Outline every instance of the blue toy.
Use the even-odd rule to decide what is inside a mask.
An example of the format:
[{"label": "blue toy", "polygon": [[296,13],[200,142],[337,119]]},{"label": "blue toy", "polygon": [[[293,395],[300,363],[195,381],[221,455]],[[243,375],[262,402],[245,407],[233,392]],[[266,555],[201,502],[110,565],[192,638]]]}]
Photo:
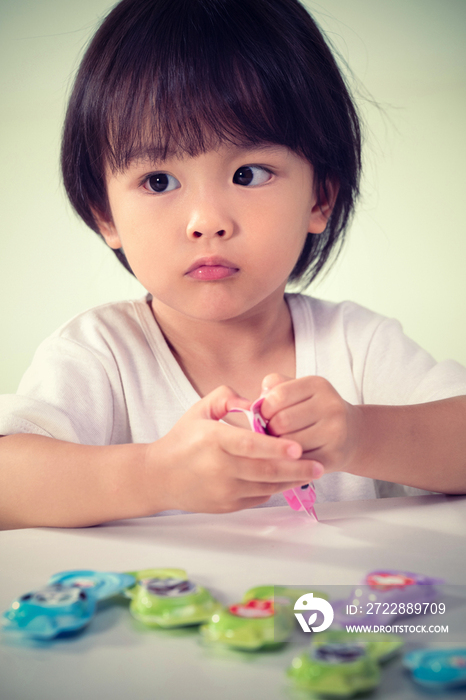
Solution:
[{"label": "blue toy", "polygon": [[49,580],[48,585],[61,584],[68,586],[76,586],[87,591],[98,600],[106,599],[123,591],[136,583],[135,577],[126,573],[100,572],[89,570],[72,570],[58,573],[53,575]]},{"label": "blue toy", "polygon": [[105,599],[123,591],[126,587],[134,585],[135,579],[132,575],[107,572],[98,572],[87,570],[61,572],[52,576],[46,586],[38,590],[20,596],[2,616],[2,626],[4,631],[17,633],[29,638],[48,640],[64,632],[73,632],[85,627],[94,615],[97,601]]},{"label": "blue toy", "polygon": [[433,690],[455,689],[466,685],[466,648],[459,648],[455,649],[435,649],[415,650],[404,655],[403,664],[411,673],[413,680],[420,685]]},{"label": "blue toy", "polygon": [[2,619],[3,630],[7,632],[15,632],[31,638],[46,640],[53,638],[62,632],[75,631],[84,627],[94,615],[96,603],[96,597],[87,591],[76,586],[68,586],[57,583],[23,595],[14,601],[9,610],[4,613]]}]

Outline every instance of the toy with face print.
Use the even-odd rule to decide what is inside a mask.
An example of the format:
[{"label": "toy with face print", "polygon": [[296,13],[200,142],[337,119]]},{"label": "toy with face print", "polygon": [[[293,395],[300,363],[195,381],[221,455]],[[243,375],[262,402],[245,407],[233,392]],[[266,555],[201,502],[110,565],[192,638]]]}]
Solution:
[{"label": "toy with face print", "polygon": [[[248,590],[244,595],[241,601],[226,608],[222,608],[215,612],[208,623],[201,627],[201,633],[206,641],[216,643],[233,648],[251,651],[273,648],[279,646],[288,640],[296,625],[293,609],[293,605],[301,595],[310,591],[279,586],[263,585]],[[326,594],[315,592],[319,597],[327,598]]]},{"label": "toy with face print", "polygon": [[348,697],[374,689],[380,683],[380,674],[379,665],[399,651],[403,644],[402,638],[392,634],[351,633],[341,630],[331,630],[314,636],[309,650],[294,659],[287,673],[297,687],[316,694],[334,697]]},{"label": "toy with face print", "polygon": [[131,575],[108,572],[100,572],[89,570],[72,570],[54,574],[43,588],[22,595],[13,602],[9,610],[3,614],[2,625],[4,631],[18,633],[28,637],[39,639],[50,639],[64,632],[71,632],[81,629],[87,625],[95,613],[97,602],[122,592],[125,587],[133,585],[136,580]]},{"label": "toy with face print", "polygon": [[368,573],[361,585],[355,587],[347,599],[333,602],[335,623],[342,625],[349,624],[387,624],[394,618],[429,612],[426,606],[438,598],[437,584],[445,583],[442,579],[427,576],[411,572],[395,570],[379,570]]},{"label": "toy with face print", "polygon": [[96,603],[96,597],[86,590],[78,586],[69,586],[57,583],[23,595],[15,600],[8,611],[3,614],[2,621],[3,631],[10,633],[14,632],[31,638],[47,640],[52,638],[63,632],[69,632],[78,630],[86,626],[94,615]]},{"label": "toy with face print", "polygon": [[87,591],[98,600],[103,600],[109,598],[122,592],[127,588],[135,584],[135,579],[132,575],[128,574],[112,572],[103,572],[91,570],[70,570],[54,574],[48,581],[49,586],[55,584],[78,587]]},{"label": "toy with face print", "polygon": [[466,647],[461,648],[443,649],[424,649],[411,651],[403,656],[403,666],[411,672],[412,679],[418,684],[433,691],[450,690],[466,687]]},{"label": "toy with face print", "polygon": [[136,583],[126,590],[126,595],[131,598],[130,609],[131,614],[138,620],[150,626],[167,628],[198,625],[206,621],[220,605],[206,589],[188,579],[186,571],[182,569],[161,568],[159,569],[147,569],[130,573],[135,577]]}]

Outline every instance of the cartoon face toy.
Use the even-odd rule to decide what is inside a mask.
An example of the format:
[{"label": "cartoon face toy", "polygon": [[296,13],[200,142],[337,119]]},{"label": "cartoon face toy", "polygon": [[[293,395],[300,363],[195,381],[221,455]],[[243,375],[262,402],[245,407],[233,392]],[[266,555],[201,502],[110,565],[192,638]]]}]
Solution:
[{"label": "cartoon face toy", "polygon": [[3,629],[7,632],[15,632],[31,638],[42,639],[50,639],[61,633],[79,630],[88,624],[95,611],[96,598],[78,586],[68,586],[61,584],[52,584],[36,591],[25,594],[14,601],[9,610],[4,613],[2,620]]},{"label": "cartoon face toy", "polygon": [[443,649],[423,649],[411,651],[403,657],[403,665],[411,672],[413,680],[419,685],[432,690],[452,690],[466,686],[466,647],[461,648]]},{"label": "cartoon face toy", "polygon": [[70,570],[54,574],[49,580],[47,585],[62,584],[69,587],[71,586],[86,590],[87,592],[98,600],[106,599],[122,592],[128,587],[134,585],[135,581],[135,577],[128,574],[109,572],[103,572],[91,570]]},{"label": "cartoon face toy", "polygon": [[[243,596],[241,601],[218,611],[212,616],[209,622],[201,627],[201,633],[207,642],[244,650],[252,651],[275,648],[286,642],[292,633],[296,625],[293,610],[293,606],[296,600],[308,596],[308,600],[314,600],[313,593],[305,589],[299,589],[282,586],[261,585],[249,589]],[[325,593],[315,593],[320,596],[325,597]]]},{"label": "cartoon face toy", "polygon": [[323,663],[334,664],[341,664],[352,663],[354,662],[366,654],[365,645],[363,644],[349,643],[341,643],[329,643],[314,647],[312,655],[314,659]]},{"label": "cartoon face toy", "polygon": [[70,606],[76,603],[80,600],[86,600],[87,596],[79,587],[72,586],[70,587],[59,584],[55,584],[43,588],[31,593],[25,594],[19,599],[20,603],[28,603],[28,605],[34,605],[46,608],[54,608]]},{"label": "cartoon face toy", "polygon": [[245,618],[254,619],[268,618],[274,615],[274,605],[272,600],[262,600],[252,599],[247,602],[234,604],[229,607],[229,611],[234,615]]},{"label": "cartoon face toy", "polygon": [[397,617],[404,617],[419,613],[423,605],[437,601],[439,594],[436,585],[444,582],[443,580],[412,572],[392,570],[377,570],[367,574],[362,583],[354,588],[346,599],[334,601],[333,606],[336,624],[343,626],[350,624],[373,624],[382,625],[387,624]]},{"label": "cartoon face toy", "polygon": [[186,579],[183,579],[170,577],[168,578],[146,578],[140,580],[141,585],[152,595],[164,597],[177,597],[195,593],[197,589],[196,585],[192,582]]},{"label": "cartoon face toy", "polygon": [[371,588],[386,591],[397,588],[403,588],[406,586],[414,585],[416,581],[414,577],[405,574],[401,572],[385,572],[375,572],[368,574],[366,579],[367,583]]},{"label": "cartoon face toy", "polygon": [[134,618],[143,623],[150,626],[167,628],[197,625],[205,623],[219,606],[218,602],[213,598],[209,591],[188,579],[186,571],[182,569],[170,569],[147,569],[130,573],[137,582],[126,590],[125,594],[132,599],[130,605],[130,611]]},{"label": "cartoon face toy", "polygon": [[314,637],[309,651],[293,659],[288,675],[299,688],[313,693],[345,698],[374,689],[380,681],[379,664],[399,651],[403,644],[402,638],[396,635],[380,633],[352,633],[341,630],[330,630]]}]

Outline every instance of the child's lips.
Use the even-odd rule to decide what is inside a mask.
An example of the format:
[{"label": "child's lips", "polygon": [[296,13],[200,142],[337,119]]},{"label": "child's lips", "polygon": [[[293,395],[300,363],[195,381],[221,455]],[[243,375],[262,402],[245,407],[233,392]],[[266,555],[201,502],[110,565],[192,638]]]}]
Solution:
[{"label": "child's lips", "polygon": [[227,278],[236,274],[240,269],[232,262],[226,259],[218,257],[205,257],[197,260],[189,267],[185,274],[186,276],[203,281],[213,281]]}]

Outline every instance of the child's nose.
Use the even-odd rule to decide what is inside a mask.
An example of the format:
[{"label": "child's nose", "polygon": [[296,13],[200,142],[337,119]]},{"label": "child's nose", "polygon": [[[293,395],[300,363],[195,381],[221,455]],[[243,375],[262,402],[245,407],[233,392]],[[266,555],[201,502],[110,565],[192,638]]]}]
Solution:
[{"label": "child's nose", "polygon": [[228,239],[233,235],[234,225],[232,218],[226,213],[224,209],[207,202],[198,202],[191,213],[186,230],[187,235],[189,239],[208,238],[221,238]]}]

